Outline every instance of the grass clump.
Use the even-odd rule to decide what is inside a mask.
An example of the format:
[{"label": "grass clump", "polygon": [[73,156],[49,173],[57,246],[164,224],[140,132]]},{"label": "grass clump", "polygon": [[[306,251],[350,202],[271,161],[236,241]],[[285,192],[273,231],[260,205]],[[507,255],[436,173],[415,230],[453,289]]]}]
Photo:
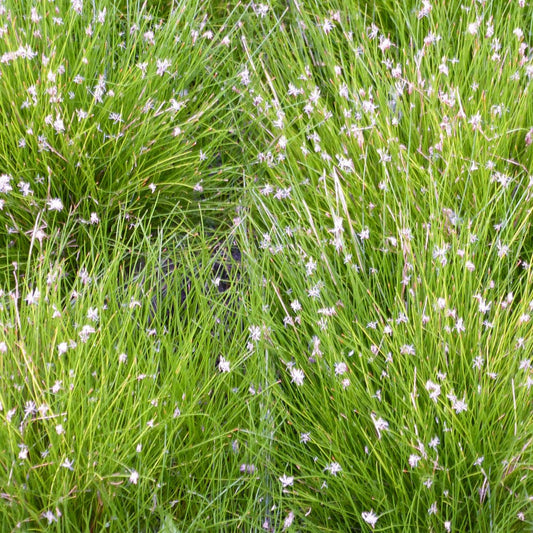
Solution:
[{"label": "grass clump", "polygon": [[0,522],[5,530],[268,531],[526,531],[532,524],[531,320],[532,194],[531,146],[533,142],[531,16],[524,2],[328,2],[191,2],[119,3],[43,2],[27,9],[5,1],[0,14],[9,23],[2,35],[1,111],[6,126],[0,130],[0,222],[5,226],[0,311],[0,500]]},{"label": "grass clump", "polygon": [[140,214],[152,211],[151,223],[159,224],[179,207],[182,221],[220,225],[235,194],[238,176],[230,164],[236,141],[229,135],[235,122],[229,113],[231,98],[228,89],[232,74],[226,63],[232,45],[220,43],[224,36],[206,16],[202,2],[176,2],[166,19],[157,19],[143,6],[123,11],[111,3],[43,2],[34,6],[18,3],[4,7],[2,16],[7,28],[0,44],[3,59],[0,112],[4,125],[1,138],[2,192],[7,193],[0,216],[0,223],[5,229],[0,247],[10,246],[23,256],[34,236],[41,242],[69,218],[78,217],[80,226],[72,233],[72,245],[84,248],[90,245],[91,226],[100,223],[112,231],[118,217],[127,213],[133,221]]},{"label": "grass clump", "polygon": [[395,530],[522,530],[529,506],[528,465],[531,459],[529,330],[532,296],[528,288],[531,266],[530,89],[531,76],[516,27],[521,11],[516,5],[504,18],[497,6],[450,9],[436,6],[428,16],[395,2],[402,15],[394,30],[358,7],[332,2],[325,5],[290,3],[287,23],[272,16],[270,37],[256,51],[249,45],[247,71],[240,103],[257,127],[251,136],[256,158],[248,168],[252,186],[253,222],[258,237],[258,253],[271,257],[264,269],[275,365],[281,372],[280,385],[274,389],[276,404],[287,413],[275,459],[293,480],[283,505],[303,530],[348,531],[356,527]]}]

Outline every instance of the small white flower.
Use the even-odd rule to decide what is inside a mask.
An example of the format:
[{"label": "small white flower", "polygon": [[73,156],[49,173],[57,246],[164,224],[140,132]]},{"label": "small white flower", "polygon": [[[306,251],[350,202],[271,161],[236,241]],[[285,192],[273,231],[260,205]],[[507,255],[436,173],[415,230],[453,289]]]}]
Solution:
[{"label": "small white flower", "polygon": [[63,205],[61,200],[57,198],[55,198],[47,201],[48,209],[51,211],[59,211],[63,210]]},{"label": "small white flower", "polygon": [[464,397],[460,400],[453,394],[449,394],[447,395],[448,399],[452,402],[452,407],[455,411],[458,414],[462,412],[467,411],[468,406],[466,402]]},{"label": "small white flower", "polygon": [[43,513],[42,513],[41,517],[46,519],[47,520],[49,525],[53,523],[53,522],[57,522],[58,518],[56,517],[52,511],[49,510]]},{"label": "small white flower", "polygon": [[303,370],[292,367],[290,370],[291,378],[291,382],[295,383],[297,386],[301,386],[303,383],[305,376]]},{"label": "small white flower", "polygon": [[328,471],[331,475],[335,476],[342,471],[342,468],[340,464],[336,462],[331,463],[325,467],[325,471]]},{"label": "small white flower", "polygon": [[300,443],[304,443],[304,444],[310,441],[310,433],[301,433],[300,436]]},{"label": "small white flower", "polygon": [[293,512],[291,511],[286,518],[284,522],[283,529],[284,530],[288,529],[292,524],[295,516]]},{"label": "small white flower", "polygon": [[240,76],[242,85],[247,86],[251,83],[250,75],[248,70],[245,66],[244,70],[238,75]]},{"label": "small white flower", "polygon": [[72,8],[76,13],[80,15],[82,14],[83,6],[83,1],[81,0],[71,0]]},{"label": "small white flower", "polygon": [[6,194],[12,191],[13,190],[11,185],[10,184],[11,179],[12,181],[12,176],[6,174],[2,174],[1,176],[0,174],[0,193],[2,193]]},{"label": "small white flower", "polygon": [[98,314],[98,309],[96,308],[94,308],[90,307],[87,313],[87,318],[92,321],[94,322],[98,322],[99,317]]},{"label": "small white flower", "polygon": [[40,292],[37,288],[32,292],[28,293],[28,294],[25,298],[26,303],[29,305],[37,304],[39,300],[40,296]]},{"label": "small white flower", "polygon": [[425,387],[429,394],[430,399],[431,399],[435,402],[437,402],[437,400],[441,393],[441,386],[435,383],[430,380],[429,379],[426,383]]},{"label": "small white flower", "polygon": [[436,436],[429,442],[428,446],[436,451],[437,447],[440,443],[440,439]]},{"label": "small white flower", "polygon": [[346,363],[342,362],[337,362],[334,364],[335,370],[335,375],[342,375],[347,372],[347,368],[348,370]]},{"label": "small white flower", "polygon": [[28,447],[24,444],[20,444],[19,446],[20,450],[18,457],[19,459],[23,460],[27,459],[29,451]]},{"label": "small white flower", "polygon": [[66,342],[62,342],[57,346],[58,350],[58,355],[60,356],[65,353],[66,353],[68,349],[68,345]]},{"label": "small white flower", "polygon": [[468,260],[465,264],[465,268],[471,272],[473,272],[475,269],[475,264],[473,262],[469,261]]},{"label": "small white flower", "polygon": [[250,340],[256,342],[260,341],[261,337],[261,328],[258,326],[249,326]]},{"label": "small white flower", "polygon": [[105,7],[104,6],[103,10],[99,11],[97,19],[100,24],[103,24],[105,21],[107,8]]},{"label": "small white flower", "polygon": [[88,325],[84,325],[79,333],[80,340],[85,343],[88,339],[91,334],[95,333],[95,329],[92,326]]},{"label": "small white flower", "polygon": [[72,465],[74,461],[69,459],[70,458],[65,458],[65,459],[61,465],[60,466],[64,468],[66,468],[72,471],[74,470]]},{"label": "small white flower", "polygon": [[324,19],[324,23],[322,25],[323,30],[326,35],[330,33],[333,28],[335,27],[331,21],[327,19]]},{"label": "small white flower", "polygon": [[298,300],[294,300],[290,305],[293,311],[296,312],[300,311],[303,308]]},{"label": "small white flower", "polygon": [[139,474],[137,471],[133,470],[132,470],[129,478],[129,482],[135,485],[138,483],[139,478]]},{"label": "small white flower", "polygon": [[218,368],[221,373],[230,372],[230,362],[225,359],[225,358],[221,356],[219,360],[218,367]]},{"label": "small white flower", "polygon": [[362,515],[363,520],[367,523],[374,529],[379,517],[372,510],[368,512],[363,512]]},{"label": "small white flower", "polygon": [[167,72],[170,67],[172,63],[170,60],[166,59],[162,60],[158,60],[156,61],[157,65],[157,72],[156,70],[157,75],[162,76],[166,72]]},{"label": "small white flower", "polygon": [[285,474],[279,478],[279,480],[281,483],[283,488],[290,486],[292,486],[294,481],[294,477],[290,476],[286,476]]},{"label": "small white flower", "polygon": [[62,134],[65,130],[65,126],[62,118],[58,115],[57,114],[56,119],[53,123],[53,126],[57,134]]},{"label": "small white flower", "polygon": [[409,464],[411,468],[416,468],[418,464],[418,463],[421,459],[421,457],[415,454],[411,454],[409,458]]},{"label": "small white flower", "polygon": [[389,430],[389,423],[381,417],[377,419],[374,413],[372,413],[371,416],[373,422],[378,435],[378,439],[381,439],[381,432],[384,431]]}]

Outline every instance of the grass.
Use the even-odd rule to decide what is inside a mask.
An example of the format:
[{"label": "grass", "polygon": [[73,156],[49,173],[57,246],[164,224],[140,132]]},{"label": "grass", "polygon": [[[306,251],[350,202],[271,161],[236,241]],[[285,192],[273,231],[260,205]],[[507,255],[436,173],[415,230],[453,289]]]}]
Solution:
[{"label": "grass", "polygon": [[0,5],[0,227],[0,521],[4,531],[461,531],[526,531],[532,527],[531,316],[533,312],[532,259],[532,18],[526,2],[313,2],[94,2],[40,1],[31,6],[9,0]]}]

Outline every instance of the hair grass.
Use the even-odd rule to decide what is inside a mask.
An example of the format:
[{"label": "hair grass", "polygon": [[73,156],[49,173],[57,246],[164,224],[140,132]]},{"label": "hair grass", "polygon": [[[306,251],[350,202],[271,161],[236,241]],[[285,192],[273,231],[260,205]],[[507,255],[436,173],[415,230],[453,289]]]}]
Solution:
[{"label": "hair grass", "polygon": [[0,523],[5,530],[114,531],[522,531],[532,523],[531,315],[533,311],[531,210],[532,60],[530,56],[531,16],[521,2],[337,2],[153,2],[83,2],[57,2],[3,3],[0,12],[9,27],[0,38],[0,55],[27,45],[38,55],[3,56],[0,83],[0,210],[2,271],[0,301]]}]

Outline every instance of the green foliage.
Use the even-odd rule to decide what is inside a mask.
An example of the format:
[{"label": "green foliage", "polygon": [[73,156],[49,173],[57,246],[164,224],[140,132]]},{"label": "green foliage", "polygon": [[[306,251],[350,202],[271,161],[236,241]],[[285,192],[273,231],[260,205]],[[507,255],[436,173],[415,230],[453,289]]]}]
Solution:
[{"label": "green foliage", "polygon": [[258,3],[187,1],[39,1],[32,4],[7,0],[0,7],[0,341],[0,529],[36,531],[407,531],[523,531],[531,527],[532,469],[532,229],[533,59],[531,14],[524,2],[298,1]]}]

